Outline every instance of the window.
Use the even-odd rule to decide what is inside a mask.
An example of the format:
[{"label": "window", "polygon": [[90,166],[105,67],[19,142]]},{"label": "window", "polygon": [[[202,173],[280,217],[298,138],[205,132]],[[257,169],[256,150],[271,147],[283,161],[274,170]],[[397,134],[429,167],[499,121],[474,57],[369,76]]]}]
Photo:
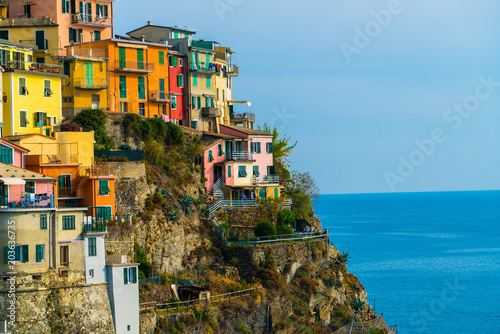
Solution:
[{"label": "window", "polygon": [[211,76],[207,75],[206,78],[206,86],[207,88],[211,88]]},{"label": "window", "polygon": [[1,30],[0,33],[0,39],[3,39],[8,40],[9,38],[9,31],[7,30]]},{"label": "window", "polygon": [[254,143],[252,143],[254,142],[250,143],[250,153],[254,153]]},{"label": "window", "polygon": [[128,103],[126,102],[120,102],[120,111],[123,112],[128,112]]},{"label": "window", "polygon": [[99,180],[99,195],[109,195],[110,192],[108,180]]},{"label": "window", "polygon": [[40,229],[47,229],[47,214],[41,214],[40,217]]},{"label": "window", "polygon": [[121,75],[119,78],[120,98],[122,98],[126,99],[127,97],[126,80],[126,76]]},{"label": "window", "polygon": [[27,117],[27,112],[26,110],[22,110],[19,112],[20,122],[20,127],[27,127],[28,122]]},{"label": "window", "polygon": [[45,245],[43,244],[38,244],[40,245],[36,245],[36,262],[40,262],[45,261]]},{"label": "window", "polygon": [[169,66],[171,66],[172,68],[173,64],[173,57],[174,56],[170,55],[168,57],[168,62]]},{"label": "window", "polygon": [[218,156],[222,156],[223,154],[222,148],[222,144],[218,144]]},{"label": "window", "polygon": [[75,228],[75,216],[73,215],[69,216],[63,216],[62,219],[63,223],[62,226],[63,230],[74,230]]},{"label": "window", "polygon": [[145,78],[143,77],[139,77],[138,80],[138,85],[139,99],[145,99]]},{"label": "window", "polygon": [[164,51],[159,51],[159,63],[160,65],[164,65]]},{"label": "window", "polygon": [[172,109],[176,109],[178,105],[177,106],[177,101],[176,97],[177,98],[176,96],[173,96],[171,97],[172,101],[171,105]]},{"label": "window", "polygon": [[64,13],[69,14],[70,12],[70,4],[69,0],[62,0],[62,13]]},{"label": "window", "polygon": [[[70,76],[71,68],[71,62],[68,60],[64,60],[63,63],[63,74],[66,75]],[[43,58],[37,58],[37,63],[44,63],[44,62]]]},{"label": "window", "polygon": [[57,125],[57,116],[53,116],[53,125]]},{"label": "window", "polygon": [[257,177],[261,176],[260,175],[259,171],[259,167],[257,166],[253,166],[253,175]]},{"label": "window", "polygon": [[51,81],[49,80],[44,80],[44,96],[46,97],[50,97],[54,94],[53,93],[51,89]]},{"label": "window", "polygon": [[266,152],[269,153],[273,153],[273,144],[271,143],[266,143]]},{"label": "window", "polygon": [[61,246],[60,249],[60,265],[63,266],[68,266],[69,264],[69,246]]},{"label": "window", "polygon": [[129,268],[123,268],[124,281],[124,285],[137,283],[137,268],[135,267],[131,267]]},{"label": "window", "polygon": [[98,94],[92,94],[91,97],[91,101],[94,102],[100,102],[100,95]]},{"label": "window", "polygon": [[35,192],[35,182],[33,181],[27,181],[25,185],[25,192],[28,193],[34,194]]},{"label": "window", "polygon": [[102,18],[106,16],[105,15],[104,5],[98,4],[96,4],[96,17]]},{"label": "window", "polygon": [[22,77],[19,77],[19,95],[21,95],[25,96],[29,94],[28,90],[27,89],[26,82],[26,78]]},{"label": "window", "polygon": [[101,32],[99,31],[94,31],[94,41],[100,41],[101,39]]},{"label": "window", "polygon": [[90,269],[89,272],[89,277],[93,278],[94,276],[94,269]]},{"label": "window", "polygon": [[7,147],[2,145],[0,145],[0,162],[7,164],[13,164],[13,152],[12,148]]},{"label": "window", "polygon": [[267,175],[269,176],[271,175],[275,175],[275,170],[274,166],[268,166],[267,169]]},{"label": "window", "polygon": [[219,100],[219,88],[216,88],[216,99]]},{"label": "window", "polygon": [[193,86],[196,87],[198,86],[198,78],[197,74],[193,74]]},{"label": "window", "polygon": [[98,220],[103,222],[111,219],[111,207],[109,206],[104,206],[100,207],[96,207],[97,215]]},{"label": "window", "polygon": [[212,150],[209,150],[208,153],[208,162],[212,162],[214,160],[212,152]]},{"label": "window", "polygon": [[228,169],[228,177],[231,178],[232,176],[231,170],[231,166],[229,164]]},{"label": "window", "polygon": [[254,143],[255,154],[256,153],[261,153],[261,143],[259,142],[258,142]]},{"label": "window", "polygon": [[88,256],[95,256],[97,255],[96,242],[96,237],[90,237],[92,238],[88,238]]},{"label": "window", "polygon": [[145,116],[145,103],[139,103],[139,115],[144,116]]},{"label": "window", "polygon": [[179,74],[177,77],[177,86],[181,88],[183,88],[183,83],[184,81],[183,74]]},{"label": "window", "polygon": [[13,249],[8,246],[5,246],[5,254],[6,256],[5,261],[7,264],[9,260],[12,261],[12,260],[16,262],[29,262],[29,250],[28,245],[16,245]]},{"label": "window", "polygon": [[238,166],[238,177],[245,177],[247,176],[246,167],[247,166]]},{"label": "window", "polygon": [[197,129],[198,123],[198,121],[197,120],[193,120],[191,124],[191,126],[193,129]]},{"label": "window", "polygon": [[69,28],[69,42],[70,44],[77,43],[78,41],[78,34],[77,29],[73,28]]},{"label": "window", "polygon": [[174,32],[174,39],[178,39],[178,32]]},{"label": "window", "polygon": [[47,113],[40,111],[38,111],[34,113],[34,116],[36,127],[46,126],[47,124]]},{"label": "window", "polygon": [[179,66],[182,67],[183,67],[183,58],[179,58]]}]

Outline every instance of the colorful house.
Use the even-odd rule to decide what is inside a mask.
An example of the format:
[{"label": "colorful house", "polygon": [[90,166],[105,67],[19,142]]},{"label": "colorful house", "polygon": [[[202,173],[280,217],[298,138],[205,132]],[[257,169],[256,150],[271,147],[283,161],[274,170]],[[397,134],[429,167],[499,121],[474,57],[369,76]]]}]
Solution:
[{"label": "colorful house", "polygon": [[168,59],[168,45],[164,44],[146,42],[123,37],[82,44],[74,47],[80,50],[93,49],[103,50],[109,60],[109,112],[133,112],[145,117],[167,117],[169,110],[168,104],[171,102],[169,98]]},{"label": "colorful house", "polygon": [[[59,44],[53,49],[49,49],[52,55],[57,56],[64,56],[66,51],[64,47],[71,44],[80,43],[112,38],[113,36],[113,2],[116,0],[89,0],[85,1],[65,0],[35,0],[27,2],[20,0],[13,0],[8,3],[8,19],[37,19],[48,18],[59,27],[58,32],[58,38],[54,39]],[[51,32],[47,32],[42,29],[39,29],[35,39],[48,41],[52,39]]]},{"label": "colorful house", "polygon": [[215,107],[221,111],[222,115],[222,124],[230,124],[229,101],[233,100],[232,87],[232,78],[238,75],[239,71],[237,66],[234,63],[233,53],[235,53],[231,48],[221,47],[215,47],[216,52],[215,57],[215,63],[223,70],[215,75],[216,94],[215,103]]},{"label": "colorful house", "polygon": [[186,84],[187,86],[187,66],[183,66],[186,64],[186,57],[179,52],[170,49],[168,57],[169,65],[169,77],[170,83],[169,85],[170,89],[169,96],[172,102],[170,106],[170,116],[172,121],[177,124],[184,124],[184,120],[186,119],[186,107],[188,98]]},{"label": "colorful house", "polygon": [[2,76],[3,99],[2,128],[2,136],[11,135],[38,133],[50,135],[52,131],[52,127],[61,121],[61,79],[65,76],[58,74],[58,66],[37,66],[33,61],[33,56],[31,46],[0,40],[0,64],[4,69]]},{"label": "colorful house", "polygon": [[0,138],[0,163],[9,164],[21,168],[25,168],[25,156],[29,151],[29,150],[15,143],[4,138]]},{"label": "colorful house", "polygon": [[62,113],[64,117],[71,117],[85,109],[96,109],[109,110],[108,84],[109,68],[108,60],[104,49],[82,48],[79,46],[67,46],[66,57],[61,57],[63,63],[64,71],[68,78],[63,79],[62,102]]}]

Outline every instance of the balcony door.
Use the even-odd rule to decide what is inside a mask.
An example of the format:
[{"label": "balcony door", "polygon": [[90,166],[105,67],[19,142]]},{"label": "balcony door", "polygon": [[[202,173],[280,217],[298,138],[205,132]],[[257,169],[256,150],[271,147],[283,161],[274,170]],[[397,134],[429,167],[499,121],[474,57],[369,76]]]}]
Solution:
[{"label": "balcony door", "polygon": [[69,266],[69,246],[61,246],[60,249],[60,265],[63,266]]},{"label": "balcony door", "polygon": [[159,99],[165,100],[165,80],[163,79],[159,79]]},{"label": "balcony door", "polygon": [[63,197],[70,196],[71,194],[71,175],[69,174],[64,174],[59,176],[59,196]]},{"label": "balcony door", "polygon": [[45,43],[45,31],[43,30],[38,30],[36,31],[35,32],[35,43],[37,46],[39,50],[43,50],[47,49],[47,47]]},{"label": "balcony door", "polygon": [[221,178],[222,178],[223,173],[222,166],[214,166],[214,182],[216,182]]}]

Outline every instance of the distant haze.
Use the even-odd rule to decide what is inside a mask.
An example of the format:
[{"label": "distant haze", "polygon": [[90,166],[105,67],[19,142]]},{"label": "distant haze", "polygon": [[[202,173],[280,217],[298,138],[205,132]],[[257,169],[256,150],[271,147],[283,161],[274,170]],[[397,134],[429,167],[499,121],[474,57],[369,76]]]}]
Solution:
[{"label": "distant haze", "polygon": [[182,25],[198,30],[197,38],[216,41],[235,50],[241,76],[234,80],[235,99],[251,101],[259,124],[267,123],[277,126],[299,143],[291,159],[293,169],[311,171],[323,193],[399,192],[500,189],[500,107],[500,82],[500,2],[492,0],[473,1],[469,0],[333,1],[193,0],[181,1],[147,0],[140,1],[120,0],[115,3],[115,34],[121,34],[146,24],[148,20],[157,25]]}]

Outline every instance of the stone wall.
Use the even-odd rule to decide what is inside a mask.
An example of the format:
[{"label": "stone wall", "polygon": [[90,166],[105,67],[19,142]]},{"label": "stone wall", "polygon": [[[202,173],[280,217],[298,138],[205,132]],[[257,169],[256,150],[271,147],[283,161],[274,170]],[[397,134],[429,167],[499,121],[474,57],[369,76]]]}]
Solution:
[{"label": "stone wall", "polygon": [[[7,327],[14,333],[91,333],[114,333],[114,328],[108,296],[107,283],[92,285],[78,284],[79,280],[78,275],[71,275],[67,278],[61,279],[53,272],[40,275],[18,275],[16,282],[16,318],[13,327]],[[0,294],[0,319],[6,319],[8,306],[11,299],[5,289],[7,281],[3,278]]]},{"label": "stone wall", "polygon": [[146,170],[144,162],[134,161],[129,162],[101,162],[96,164],[99,166],[112,166],[114,169],[114,175],[117,176],[121,179],[127,179],[138,180],[146,177]]},{"label": "stone wall", "polygon": [[153,313],[140,313],[140,333],[143,334],[154,334],[156,326],[157,318],[156,313],[152,312]]}]

